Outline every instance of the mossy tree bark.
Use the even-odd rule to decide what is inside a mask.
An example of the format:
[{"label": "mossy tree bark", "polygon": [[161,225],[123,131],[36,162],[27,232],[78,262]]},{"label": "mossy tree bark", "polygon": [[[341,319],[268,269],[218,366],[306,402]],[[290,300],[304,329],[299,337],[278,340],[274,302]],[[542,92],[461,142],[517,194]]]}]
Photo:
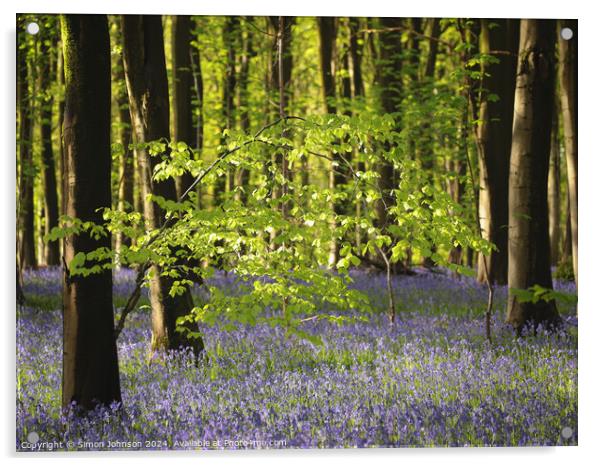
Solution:
[{"label": "mossy tree bark", "polygon": [[[103,223],[102,214],[98,209],[111,207],[110,103],[111,99],[109,34],[106,15],[66,15],[61,17],[61,23],[65,70],[64,156],[65,199],[66,214],[84,221]],[[62,403],[65,408],[74,402],[83,409],[93,409],[98,403],[105,404],[121,401],[118,363],[114,331],[112,291],[112,273],[109,269],[87,276],[71,276],[65,271],[63,293],[63,363]],[[111,248],[110,236],[95,239],[86,234],[70,236],[64,242],[64,260],[68,266],[77,254],[88,253],[102,247]]]}]

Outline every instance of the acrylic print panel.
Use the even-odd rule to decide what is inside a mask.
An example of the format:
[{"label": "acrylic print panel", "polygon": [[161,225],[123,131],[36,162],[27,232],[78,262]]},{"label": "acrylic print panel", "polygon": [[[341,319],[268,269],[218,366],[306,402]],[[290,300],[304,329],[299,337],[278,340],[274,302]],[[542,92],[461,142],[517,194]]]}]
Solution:
[{"label": "acrylic print panel", "polygon": [[18,14],[17,19],[17,339],[16,450],[23,451],[265,449],[387,447],[577,445],[577,80],[577,20],[431,18],[91,15]]}]

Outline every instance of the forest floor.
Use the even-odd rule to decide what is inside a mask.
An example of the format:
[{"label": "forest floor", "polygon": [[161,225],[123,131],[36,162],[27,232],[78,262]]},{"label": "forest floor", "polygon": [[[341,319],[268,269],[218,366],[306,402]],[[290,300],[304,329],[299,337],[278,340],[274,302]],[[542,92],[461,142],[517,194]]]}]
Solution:
[{"label": "forest floor", "polygon": [[[567,324],[565,331],[552,335],[541,333],[517,339],[503,321],[507,289],[496,288],[492,346],[485,340],[483,315],[487,297],[485,289],[471,280],[423,271],[413,276],[395,277],[394,284],[399,314],[395,328],[390,329],[385,313],[386,286],[384,275],[353,272],[356,287],[369,294],[374,310],[367,320],[337,325],[326,321],[308,322],[305,329],[322,337],[321,346],[285,334],[283,330],[264,325],[226,330],[201,327],[207,351],[207,361],[198,368],[187,354],[174,354],[147,364],[150,335],[149,310],[140,310],[130,315],[118,344],[124,410],[113,416],[110,409],[100,409],[85,419],[62,416],[60,406],[62,324],[60,306],[61,292],[60,269],[48,269],[24,273],[24,290],[29,302],[17,315],[17,450],[26,449],[23,443],[34,431],[42,442],[64,442],[49,448],[79,450],[98,449],[277,448],[407,446],[472,446],[577,445],[577,327],[574,307],[562,305],[560,310]],[[114,274],[115,307],[122,306],[134,285],[134,273],[123,269]],[[233,276],[215,278],[227,291],[236,288]],[[555,282],[555,289],[575,293],[574,283]]]}]

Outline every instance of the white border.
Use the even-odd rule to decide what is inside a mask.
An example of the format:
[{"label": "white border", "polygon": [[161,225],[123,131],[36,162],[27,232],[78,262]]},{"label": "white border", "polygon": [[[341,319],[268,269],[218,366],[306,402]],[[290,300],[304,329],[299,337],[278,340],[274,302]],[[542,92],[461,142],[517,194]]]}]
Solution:
[{"label": "white border", "polygon": [[364,464],[368,461],[389,464],[501,465],[530,463],[561,464],[589,464],[595,456],[599,456],[600,410],[600,334],[602,330],[597,265],[601,264],[598,221],[600,209],[600,144],[597,138],[600,133],[600,35],[600,17],[594,6],[595,2],[563,1],[530,2],[523,0],[507,0],[496,2],[458,0],[413,2],[396,0],[305,0],[298,2],[259,0],[193,1],[169,2],[154,0],[137,1],[107,0],[99,2],[29,0],[10,5],[2,2],[0,19],[2,26],[2,55],[0,128],[4,151],[1,157],[2,194],[0,200],[2,218],[0,260],[2,274],[3,322],[2,360],[4,369],[1,399],[7,409],[3,409],[0,437],[3,453],[10,462],[15,461],[14,396],[15,390],[14,281],[15,103],[15,12],[61,13],[166,14],[233,14],[313,16],[317,15],[480,17],[579,18],[579,63],[580,195],[580,258],[579,395],[579,447],[551,448],[442,449],[300,451],[253,451],[241,453],[218,452],[198,453],[176,452],[148,454],[121,453],[17,455],[22,458],[42,458],[46,461],[57,462],[85,459],[102,465],[108,458],[139,462],[164,463],[168,457],[179,462],[220,464],[243,461],[253,464],[300,464],[342,461],[353,464]]}]

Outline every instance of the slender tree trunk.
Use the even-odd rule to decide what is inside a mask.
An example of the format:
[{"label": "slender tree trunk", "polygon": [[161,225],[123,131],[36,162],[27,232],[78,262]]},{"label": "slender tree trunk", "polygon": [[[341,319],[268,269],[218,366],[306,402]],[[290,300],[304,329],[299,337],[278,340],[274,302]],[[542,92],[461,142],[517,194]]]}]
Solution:
[{"label": "slender tree trunk", "polygon": [[[250,29],[247,26],[246,31],[240,30],[241,36],[242,51],[240,58],[240,68],[239,85],[238,104],[240,116],[240,128],[244,133],[248,133],[250,129],[249,94],[249,67],[251,58],[255,55],[253,44],[253,36]],[[245,168],[241,168],[237,173],[236,186],[240,189],[236,194],[236,198],[241,202],[246,203],[250,175],[249,170]],[[253,18],[248,16],[245,20],[246,24],[252,23]]]},{"label": "slender tree trunk", "polygon": [[[64,156],[63,133],[63,124],[65,103],[64,101],[63,92],[59,92],[58,98],[58,140],[59,158],[58,156],[60,178],[59,182],[60,208],[60,213],[63,214],[66,212],[66,206],[65,202],[66,194],[66,182],[64,174],[64,168],[66,164]],[[64,91],[65,81],[63,48],[62,39],[58,42],[57,61],[57,84],[60,90]]]},{"label": "slender tree trunk", "polygon": [[[163,30],[160,16],[146,15],[125,15],[121,20],[124,45],[124,66],[129,97],[131,117],[136,143],[145,143],[169,137],[169,99],[163,40]],[[151,352],[190,347],[197,355],[204,349],[201,341],[187,338],[186,334],[176,332],[176,319],[189,313],[193,306],[192,297],[188,288],[181,294],[174,297],[169,295],[174,279],[169,277],[161,276],[161,268],[155,265],[151,267],[150,296],[152,315],[152,333]],[[147,149],[139,149],[137,152],[144,203],[143,209],[148,228],[159,229],[165,220],[165,213],[149,198],[149,194],[159,195],[167,199],[176,200],[175,184],[172,179],[158,182],[152,180],[151,173],[158,161],[156,157],[150,157]],[[196,324],[189,324],[189,330],[198,331]]]},{"label": "slender tree trunk", "polygon": [[353,86],[353,95],[355,99],[362,98],[365,94],[362,69],[363,48],[360,43],[360,19],[356,17],[350,17],[349,20],[350,34],[349,51],[352,64],[351,67]]},{"label": "slender tree trunk", "polygon": [[560,94],[567,165],[567,173],[568,189],[570,202],[571,222],[572,254],[574,275],[576,284],[578,285],[578,185],[577,117],[577,45],[578,37],[577,20],[561,20],[558,25],[559,32],[564,28],[570,28],[573,34],[571,40],[559,39],[559,64]]},{"label": "slender tree trunk", "polygon": [[[352,90],[354,102],[358,102],[364,98],[365,92],[363,79],[362,66],[363,48],[360,44],[360,19],[356,17],[349,17],[349,24],[350,33],[349,46],[349,59],[351,60],[350,69],[353,85]],[[358,223],[355,232],[355,241],[358,249],[364,241],[363,232]],[[355,164],[357,172],[365,172],[365,162],[355,155],[356,162]],[[362,201],[358,199],[355,204],[356,218],[359,219],[362,215]]]},{"label": "slender tree trunk", "polygon": [[[49,41],[43,40],[41,43],[41,52],[43,63],[43,68],[40,74],[40,91],[48,96],[41,105],[40,117],[42,146],[42,159],[43,165],[45,228],[43,233],[48,234],[53,228],[58,226],[59,209],[58,205],[56,171],[52,142],[52,112],[53,100],[52,93],[49,89],[50,86],[53,67],[50,61],[53,52],[49,46]],[[60,250],[58,241],[46,242],[45,253],[45,263],[49,266],[56,266],[60,264]]]},{"label": "slender tree trunk", "polygon": [[549,219],[550,255],[551,265],[558,265],[560,258],[560,199],[560,144],[558,130],[558,112],[554,110],[552,120],[551,148],[549,174],[548,175],[548,197]]},{"label": "slender tree trunk", "polygon": [[[381,26],[383,30],[379,35],[380,43],[380,52],[378,72],[378,84],[380,88],[380,106],[383,112],[393,115],[395,122],[395,131],[401,131],[400,107],[402,100],[402,50],[400,29],[402,25],[400,18],[381,18]],[[377,226],[383,231],[392,222],[388,211],[388,207],[392,205],[393,199],[392,192],[396,185],[396,181],[393,164],[387,160],[381,160],[376,168],[379,175],[378,185],[382,194],[382,201],[376,202]],[[386,152],[391,149],[387,143]]]},{"label": "slender tree trunk", "polygon": [[[278,99],[278,116],[283,119],[290,110],[290,105],[292,94],[291,77],[292,79],[293,57],[291,48],[292,42],[292,27],[297,19],[288,16],[276,17],[269,17],[271,29],[275,34],[275,44],[276,58],[272,57],[271,64],[270,89],[277,89]],[[283,149],[274,151],[272,160],[276,170],[282,174],[284,181],[282,187],[276,182],[272,190],[272,199],[278,199],[287,193],[287,181],[292,180],[292,174]],[[289,203],[281,202],[277,205],[284,217],[288,215]],[[277,231],[272,231],[270,235],[270,248],[275,249],[274,239],[277,235]],[[289,133],[284,125],[282,134],[285,138]]]},{"label": "slender tree trunk", "polygon": [[[171,36],[171,46],[173,65],[172,91],[174,111],[174,140],[186,143],[190,148],[194,148],[196,142],[191,103],[192,99],[193,79],[191,57],[192,26],[190,16],[184,15],[178,15],[173,17]],[[176,179],[176,190],[179,198],[194,181],[194,176],[187,172]]]},{"label": "slender tree trunk", "polygon": [[[455,158],[450,158],[446,160],[446,171],[454,176],[447,183],[448,192],[453,200],[457,203],[461,205],[465,194],[465,189],[463,181],[466,175],[466,159],[470,156],[468,146],[469,135],[468,124],[468,106],[466,104],[463,110],[462,118],[459,125],[458,132],[459,132],[458,139],[460,141],[459,152]],[[463,250],[461,246],[456,246],[451,249],[448,259],[450,263],[461,265],[462,261]]]},{"label": "slender tree trunk", "polygon": [[564,235],[563,239],[562,248],[561,263],[564,265],[571,264],[570,266],[572,267],[572,248],[571,225],[570,198],[567,192],[566,201],[566,217],[564,223]]},{"label": "slender tree trunk", "polygon": [[[194,147],[197,152],[197,156],[200,158],[203,150],[204,132],[204,117],[203,112],[204,94],[203,87],[202,64],[200,53],[198,48],[194,46],[190,46],[190,56],[192,72],[196,98],[197,107],[195,126],[195,145]],[[197,187],[198,203],[199,209],[202,205],[202,187],[200,183]]]},{"label": "slender tree trunk", "polygon": [[[337,112],[336,101],[336,47],[337,25],[335,17],[318,17],[318,23],[320,42],[320,59],[322,83],[322,88],[326,112],[333,115]],[[347,182],[343,173],[346,166],[340,155],[332,153],[333,160],[329,175],[329,188],[334,192]],[[340,244],[335,236],[331,242],[330,249],[329,266],[333,267],[337,264],[339,257]],[[337,202],[333,201],[331,208],[335,217],[332,224],[333,232],[337,228],[336,216],[344,214],[344,206],[342,202]]]},{"label": "slender tree trunk", "polygon": [[[114,91],[114,101],[117,108],[117,112],[119,119],[119,141],[122,147],[122,151],[119,158],[118,211],[130,211],[135,207],[134,196],[135,177],[134,160],[135,149],[130,150],[130,146],[133,142],[132,137],[132,129],[130,117],[128,97],[123,66],[123,60],[122,56],[118,56],[112,67]],[[124,246],[131,246],[131,240],[121,232],[117,232],[115,242],[117,252]],[[120,28],[118,23],[120,19],[116,18],[117,23],[116,34],[117,43],[121,45],[122,40]]]},{"label": "slender tree trunk", "polygon": [[[33,160],[32,145],[32,124],[31,119],[32,107],[29,92],[29,78],[27,54],[27,48],[20,48],[18,43],[17,48],[17,104],[19,124],[19,161],[20,167],[18,205],[18,220],[19,256],[21,268],[36,268],[37,266],[34,236],[34,211],[33,194],[35,169]],[[23,35],[19,35],[20,40]]]},{"label": "slender tree trunk", "polygon": [[[236,16],[227,16],[225,22],[223,33],[223,39],[226,50],[226,66],[223,79],[222,104],[223,130],[233,130],[236,124],[234,101],[237,86],[236,63],[236,54],[238,42],[238,36],[240,28],[240,18]],[[219,177],[216,182],[214,195],[214,199],[218,204],[223,197],[224,193],[232,191],[234,187],[234,173],[229,169],[225,177]],[[226,143],[226,140],[222,135],[221,142],[222,146]]]},{"label": "slender tree trunk", "polygon": [[520,24],[520,40],[514,111],[513,136],[510,163],[509,194],[509,249],[507,322],[512,324],[519,334],[526,322],[551,324],[559,318],[555,301],[519,302],[512,289],[526,289],[536,284],[548,288],[552,288],[548,226],[547,191],[547,178],[549,166],[552,114],[554,109],[555,71],[555,22],[551,20],[522,20]]},{"label": "slender tree trunk", "polygon": [[[481,23],[480,42],[481,53],[494,55],[500,62],[483,66],[482,70],[485,74],[482,84],[477,132],[477,141],[479,160],[480,193],[479,198],[479,212],[483,237],[495,244],[497,249],[487,256],[479,255],[478,281],[486,282],[485,269],[489,271],[491,283],[507,284],[508,242],[508,178],[512,137],[512,126],[518,40],[518,20],[494,20],[482,19]],[[482,262],[487,260],[487,268]],[[498,98],[492,99],[492,94]]]},{"label": "slender tree trunk", "polygon": [[[64,136],[66,195],[66,214],[84,221],[103,223],[102,214],[98,209],[111,207],[110,88],[110,52],[107,20],[105,15],[67,15],[61,17],[66,74]],[[121,401],[118,363],[114,333],[112,291],[112,274],[110,267],[87,277],[71,275],[65,270],[63,298],[63,363],[62,404],[65,409],[73,402],[86,410],[93,409],[97,403],[106,404]],[[76,255],[88,253],[102,247],[111,248],[111,237],[92,238],[88,234],[70,236],[64,241],[65,262],[68,266]]]},{"label": "slender tree trunk", "polygon": [[[429,175],[430,183],[435,184],[435,167],[434,140],[430,122],[427,120],[422,124],[416,154],[417,158]],[[430,21],[430,31],[428,52],[426,60],[422,83],[426,92],[431,93],[434,86],[434,75],[439,45],[438,40],[440,33],[440,18],[432,18]],[[429,257],[424,257],[422,263],[424,267],[434,267],[434,261]],[[419,23],[413,22],[413,29],[415,33],[419,33]],[[429,96],[424,94],[418,97],[422,100],[424,105]],[[416,36],[414,39],[415,46],[415,53],[418,53],[418,40]],[[431,251],[436,253],[436,247],[432,246]],[[415,65],[418,67],[418,60]],[[419,78],[417,73],[417,80]]]}]

